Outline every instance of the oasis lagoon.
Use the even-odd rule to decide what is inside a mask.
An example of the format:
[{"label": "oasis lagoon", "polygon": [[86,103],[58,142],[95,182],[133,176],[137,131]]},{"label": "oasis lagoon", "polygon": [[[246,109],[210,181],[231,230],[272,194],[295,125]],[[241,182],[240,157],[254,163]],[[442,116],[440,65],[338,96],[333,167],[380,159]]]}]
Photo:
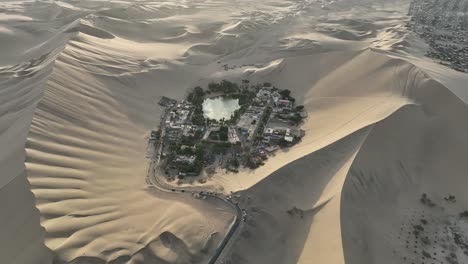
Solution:
[{"label": "oasis lagoon", "polygon": [[231,116],[236,110],[240,109],[239,99],[231,98],[227,96],[219,96],[212,98],[206,98],[203,103],[203,108],[204,116],[210,119],[214,119],[218,121],[223,119],[228,121],[231,117]]}]

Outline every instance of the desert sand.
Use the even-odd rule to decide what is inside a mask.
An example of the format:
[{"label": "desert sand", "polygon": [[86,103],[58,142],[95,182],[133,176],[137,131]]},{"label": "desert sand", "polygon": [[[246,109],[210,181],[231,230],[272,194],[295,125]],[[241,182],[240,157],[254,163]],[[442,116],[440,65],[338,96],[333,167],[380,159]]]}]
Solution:
[{"label": "desert sand", "polygon": [[[408,2],[359,0],[177,1],[108,1],[21,1],[0,3],[0,225],[0,263],[17,264],[86,263],[207,263],[236,217],[233,209],[220,201],[195,199],[188,194],[165,192],[147,183],[148,161],[145,157],[149,131],[157,127],[162,109],[156,104],[162,95],[182,100],[190,88],[219,80],[269,82],[290,90],[309,113],[303,127],[307,134],[300,144],[271,158],[265,166],[236,174],[217,174],[205,184],[195,188],[239,194],[249,217],[236,231],[217,263],[249,264],[330,263],[334,264],[415,263],[449,263],[446,256],[453,252],[460,263],[468,263],[468,256],[452,242],[455,234],[468,235],[468,224],[456,216],[468,208],[467,184],[468,126],[468,76],[437,64],[424,57],[425,44],[406,28]],[[432,244],[424,245],[413,236],[414,228],[422,219],[427,221],[424,232]],[[430,206],[420,201],[423,192],[436,205]],[[447,195],[456,196],[456,202],[447,202]]]}]

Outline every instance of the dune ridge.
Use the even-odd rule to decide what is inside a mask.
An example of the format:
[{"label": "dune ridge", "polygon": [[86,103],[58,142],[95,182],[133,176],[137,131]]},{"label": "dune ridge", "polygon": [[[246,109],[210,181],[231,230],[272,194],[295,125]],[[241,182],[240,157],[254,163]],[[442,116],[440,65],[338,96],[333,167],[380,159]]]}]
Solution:
[{"label": "dune ridge", "polygon": [[[156,107],[147,98],[130,96],[124,85],[117,79],[113,80],[114,84],[112,91],[97,82],[93,85],[78,80],[107,76],[106,63],[97,61],[88,68],[76,67],[77,52],[95,54],[93,49],[76,49],[80,38],[87,36],[78,34],[56,59],[52,74],[48,78],[46,91],[36,110],[26,146],[27,156],[26,165],[31,175],[30,180],[37,202],[37,206],[42,213],[42,224],[47,232],[46,245],[60,255],[59,259],[65,263],[79,263],[90,261],[101,263],[115,263],[156,260],[171,263],[198,263],[204,261],[216,241],[208,248],[204,248],[206,240],[214,238],[219,241],[220,236],[212,237],[208,235],[214,232],[221,233],[226,230],[232,216],[228,209],[219,208],[223,213],[207,223],[205,217],[214,213],[213,209],[202,209],[192,203],[190,207],[177,199],[162,200],[154,198],[145,186],[146,160],[142,154],[146,143],[147,127],[137,126],[143,122],[150,124],[157,119],[149,116],[140,120],[130,120],[127,113],[118,108],[117,100],[132,107],[136,101],[145,102],[138,111],[151,112]],[[157,207],[158,211],[144,211],[151,205]],[[154,224],[143,220],[160,217]],[[88,63],[96,55],[90,55],[87,62],[80,61],[77,63]],[[195,230],[183,221],[199,227]],[[200,202],[201,207],[211,206]],[[99,233],[99,239],[91,238]],[[106,72],[101,72],[102,64]],[[159,234],[158,230],[168,230]],[[109,178],[101,175],[114,175]],[[203,218],[199,211],[205,212]],[[123,195],[129,189],[133,191]],[[120,126],[118,130],[112,128]]]},{"label": "dune ridge", "polygon": [[[450,193],[456,197],[463,196],[463,191],[458,184],[463,181],[464,162],[460,158],[466,150],[463,144],[457,145],[467,124],[455,118],[468,110],[467,105],[455,94],[413,64],[398,59],[393,62],[402,66],[402,73],[408,75],[405,82],[394,84],[397,92],[411,100],[406,103],[396,106],[382,118],[371,120],[367,119],[362,127],[352,123],[353,130],[314,150],[313,141],[308,140],[309,134],[304,140],[313,151],[307,156],[302,152],[296,161],[288,162],[295,157],[293,148],[283,156],[279,154],[276,159],[285,159],[285,165],[253,185],[242,193],[251,198],[245,203],[252,205],[250,214],[254,215],[231,256],[235,262],[250,263],[266,262],[281,259],[281,263],[309,263],[313,261],[330,261],[334,263],[391,263],[408,260],[417,261],[422,257],[405,248],[400,229],[418,219],[407,217],[408,213],[419,214],[421,218],[435,217],[440,225],[458,211],[462,211],[466,203],[464,197],[446,211],[437,209],[431,216],[424,216],[424,206],[418,201],[423,192],[441,200]],[[447,161],[437,161],[438,153],[448,153],[453,152],[458,153],[451,162],[448,179],[438,176],[445,167]],[[344,168],[339,167],[340,162],[330,160],[346,152],[346,144],[355,144]],[[283,250],[257,260],[254,252],[265,251],[272,247]],[[257,226],[270,222],[271,227],[266,230],[285,230],[276,234],[279,238],[271,238],[271,234]],[[305,251],[297,252],[297,241],[287,239],[296,236],[303,242]],[[435,144],[436,150],[426,150],[436,138],[444,141]],[[318,187],[315,192],[316,185],[328,174],[330,178],[324,178],[326,187]],[[321,109],[325,116],[331,117],[329,106]],[[305,203],[306,197],[316,195],[315,202]],[[255,243],[249,237],[264,238],[262,243]],[[379,54],[366,52],[368,56],[382,56]],[[334,88],[327,83],[326,93]],[[326,167],[339,168],[321,172]],[[383,61],[393,61],[382,55]],[[387,97],[388,101],[399,97]],[[316,84],[313,89],[317,89],[321,84]],[[302,193],[299,188],[308,188]],[[398,128],[402,123],[405,129]],[[342,250],[344,255],[336,254]],[[315,118],[309,117],[309,123]],[[445,135],[439,139],[439,133]],[[264,181],[273,181],[269,185]],[[296,254],[287,254],[296,250]],[[387,91],[391,89],[381,87]]]}]

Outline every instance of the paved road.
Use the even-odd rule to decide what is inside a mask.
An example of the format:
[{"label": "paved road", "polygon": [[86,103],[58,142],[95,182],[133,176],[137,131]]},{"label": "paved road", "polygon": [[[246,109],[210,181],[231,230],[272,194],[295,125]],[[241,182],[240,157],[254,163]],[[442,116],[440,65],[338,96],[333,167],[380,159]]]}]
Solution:
[{"label": "paved road", "polygon": [[216,264],[221,254],[231,240],[233,236],[240,226],[242,217],[242,211],[240,207],[235,203],[229,200],[224,194],[211,192],[211,194],[207,194],[205,189],[199,188],[195,188],[191,187],[187,188],[179,187],[172,186],[160,180],[156,173],[158,169],[157,167],[158,161],[151,159],[148,169],[147,183],[154,187],[158,189],[166,192],[177,193],[196,192],[203,192],[205,196],[212,197],[212,198],[221,200],[225,203],[233,208],[236,212],[235,219],[223,240],[221,242],[218,246],[216,250],[209,260],[207,264]]},{"label": "paved road", "polygon": [[158,165],[160,162],[164,145],[166,129],[165,125],[166,121],[167,114],[168,110],[165,108],[163,115],[162,119],[161,117],[160,127],[161,135],[160,133],[160,138],[156,155],[156,161]]}]

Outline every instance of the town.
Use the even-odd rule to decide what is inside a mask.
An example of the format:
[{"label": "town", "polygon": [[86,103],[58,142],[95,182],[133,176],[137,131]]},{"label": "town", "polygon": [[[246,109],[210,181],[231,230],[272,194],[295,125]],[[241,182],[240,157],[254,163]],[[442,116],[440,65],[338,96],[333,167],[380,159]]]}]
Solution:
[{"label": "town", "polygon": [[408,27],[421,37],[429,45],[430,49],[426,55],[439,63],[461,72],[468,72],[468,0],[412,0],[408,14],[412,17]]},{"label": "town", "polygon": [[[248,80],[243,80],[241,85],[224,80],[219,83],[210,83],[205,91],[202,87],[195,87],[184,100],[179,101],[165,97],[161,98],[159,105],[164,109],[158,129],[152,131],[149,139],[150,145],[154,150],[153,156],[162,172],[171,181],[202,175],[212,175],[219,169],[223,169],[227,172],[237,173],[243,167],[250,169],[254,169],[264,164],[270,156],[280,149],[290,147],[298,143],[306,133],[299,127],[307,116],[303,105],[296,106],[290,90],[278,88],[269,83],[251,85]],[[206,178],[200,178],[199,182],[204,182]]]}]

